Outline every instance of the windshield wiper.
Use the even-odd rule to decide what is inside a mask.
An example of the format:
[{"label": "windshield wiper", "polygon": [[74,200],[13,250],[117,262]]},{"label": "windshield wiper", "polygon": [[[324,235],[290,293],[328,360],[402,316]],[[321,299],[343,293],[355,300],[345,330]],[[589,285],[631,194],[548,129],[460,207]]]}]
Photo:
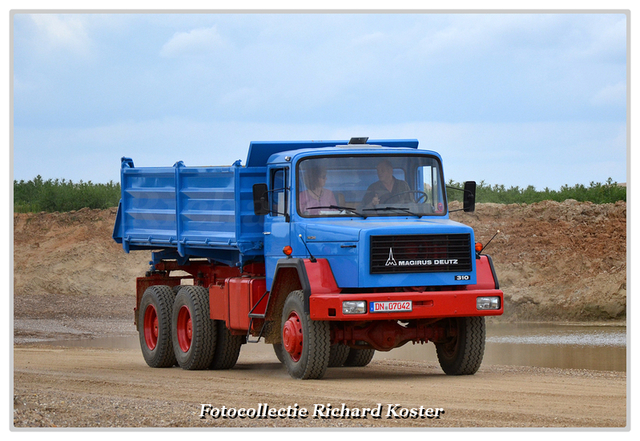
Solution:
[{"label": "windshield wiper", "polygon": [[327,206],[321,206],[307,207],[306,210],[319,209],[331,209],[342,210],[347,211],[365,219],[366,219],[367,216],[357,211],[355,208],[339,206],[335,205],[329,205]]},{"label": "windshield wiper", "polygon": [[422,218],[423,214],[417,214],[413,212],[407,208],[403,207],[393,207],[385,206],[387,207],[375,208],[364,208],[363,211],[385,211],[394,210],[406,212],[408,214]]}]

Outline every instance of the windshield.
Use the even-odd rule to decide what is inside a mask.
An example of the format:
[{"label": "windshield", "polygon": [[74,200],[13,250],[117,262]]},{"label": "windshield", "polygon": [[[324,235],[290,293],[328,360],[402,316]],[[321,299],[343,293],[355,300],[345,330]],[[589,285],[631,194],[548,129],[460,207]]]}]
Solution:
[{"label": "windshield", "polygon": [[445,206],[442,177],[440,163],[436,157],[424,155],[378,155],[368,156],[313,157],[300,161],[297,174],[297,207],[299,215],[307,217],[356,216],[362,217],[412,215],[421,216],[436,216],[445,214]]}]

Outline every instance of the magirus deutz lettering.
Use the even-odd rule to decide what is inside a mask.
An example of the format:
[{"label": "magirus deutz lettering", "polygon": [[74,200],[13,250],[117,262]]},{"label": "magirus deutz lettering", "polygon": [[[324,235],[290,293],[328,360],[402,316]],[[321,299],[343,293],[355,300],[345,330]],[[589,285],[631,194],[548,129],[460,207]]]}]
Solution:
[{"label": "magirus deutz lettering", "polygon": [[458,265],[458,259],[442,259],[440,260],[398,260],[398,266],[421,266],[442,265]]},{"label": "magirus deutz lettering", "polygon": [[390,247],[389,253],[389,257],[385,265],[386,266],[423,266],[446,265],[458,265],[458,259],[425,259],[403,260],[396,260],[393,256],[393,251]]}]

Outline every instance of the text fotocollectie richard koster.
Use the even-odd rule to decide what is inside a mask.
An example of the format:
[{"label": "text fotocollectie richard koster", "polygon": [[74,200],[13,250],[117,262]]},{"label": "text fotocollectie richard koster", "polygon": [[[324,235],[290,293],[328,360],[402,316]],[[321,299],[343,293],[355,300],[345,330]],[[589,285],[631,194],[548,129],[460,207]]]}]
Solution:
[{"label": "text fotocollectie richard koster", "polygon": [[312,411],[304,407],[300,407],[297,403],[286,407],[272,407],[265,403],[260,403],[257,407],[242,408],[228,407],[224,406],[216,407],[210,404],[201,404],[200,418],[205,419],[209,417],[215,419],[303,419],[311,418],[316,419],[413,419],[440,419],[445,412],[444,408],[437,408],[421,406],[417,407],[404,407],[399,404],[384,404],[379,403],[371,407],[348,407],[344,402],[339,406],[333,406],[329,404],[314,404]]}]

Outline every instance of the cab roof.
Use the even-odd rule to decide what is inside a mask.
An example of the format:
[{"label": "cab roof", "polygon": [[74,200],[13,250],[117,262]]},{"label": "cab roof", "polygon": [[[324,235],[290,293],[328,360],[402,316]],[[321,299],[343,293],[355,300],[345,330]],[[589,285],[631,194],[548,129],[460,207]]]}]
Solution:
[{"label": "cab roof", "polygon": [[358,138],[355,143],[353,137],[350,144],[350,140],[324,141],[320,140],[316,141],[252,141],[250,144],[246,164],[247,167],[262,167],[267,165],[268,160],[273,154],[304,149],[314,149],[340,146],[345,147],[362,148],[368,146],[396,147],[418,149],[418,139],[385,139],[369,140],[365,138]]}]

